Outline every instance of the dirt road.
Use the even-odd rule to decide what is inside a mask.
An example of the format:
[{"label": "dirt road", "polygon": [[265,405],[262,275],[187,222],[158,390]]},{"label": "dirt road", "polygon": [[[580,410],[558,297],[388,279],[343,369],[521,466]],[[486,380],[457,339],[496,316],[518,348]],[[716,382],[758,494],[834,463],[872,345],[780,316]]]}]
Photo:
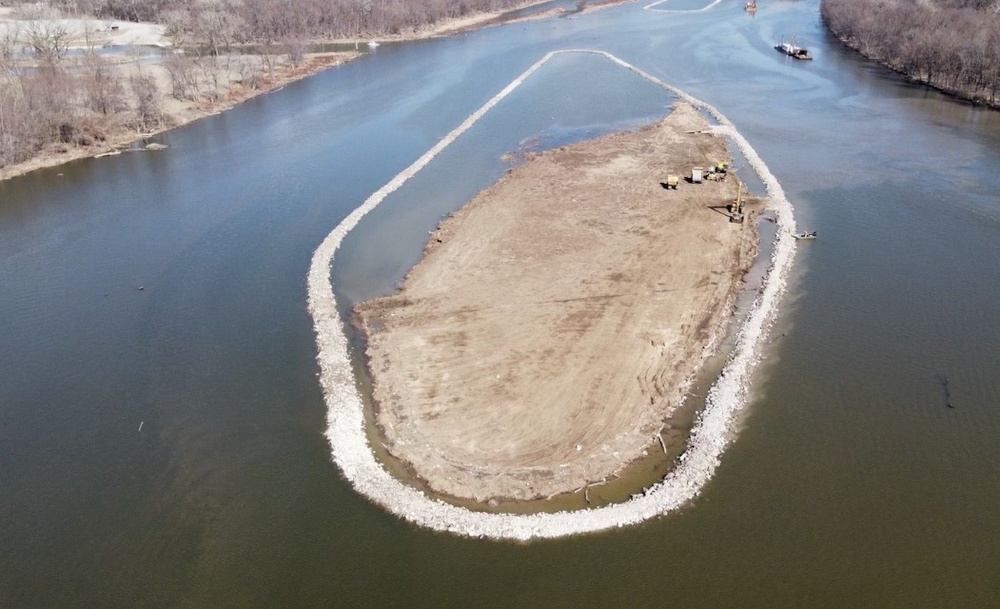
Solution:
[{"label": "dirt road", "polygon": [[540,154],[511,172],[446,221],[431,237],[423,261],[412,270],[398,294],[358,305],[357,316],[369,339],[369,363],[375,384],[376,420],[386,448],[438,493],[485,502],[493,498],[532,499],[575,490],[613,475],[648,448],[660,449],[656,437],[666,417],[682,401],[689,381],[730,323],[732,304],[755,250],[754,222],[731,224],[720,209],[736,197],[737,180],[682,185],[674,192],[661,187],[668,173],[688,174],[693,166],[709,166],[728,157],[723,141],[707,132],[708,122],[690,106],[681,103],[662,123],[638,132],[616,135]]}]

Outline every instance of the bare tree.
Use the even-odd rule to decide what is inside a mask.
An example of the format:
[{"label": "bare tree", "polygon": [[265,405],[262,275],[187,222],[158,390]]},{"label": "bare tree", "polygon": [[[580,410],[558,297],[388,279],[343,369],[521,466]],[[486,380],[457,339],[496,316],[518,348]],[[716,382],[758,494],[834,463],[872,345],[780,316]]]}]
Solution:
[{"label": "bare tree", "polygon": [[120,79],[110,66],[100,58],[96,58],[87,62],[81,75],[81,80],[88,109],[105,115],[114,114],[124,110],[128,107],[125,98],[124,88]]},{"label": "bare tree", "polygon": [[1000,43],[1000,15],[992,9],[1000,0],[940,0],[936,3],[905,0],[870,3],[859,0],[822,0],[821,13],[828,28],[844,42],[868,57],[919,81],[976,101],[995,104],[997,91],[1000,86],[1000,51],[995,50]]},{"label": "bare tree", "polygon": [[205,88],[200,92],[211,101],[217,101],[221,96],[221,69],[218,56],[214,55],[210,55],[197,58],[194,62],[200,73],[199,77],[205,84]]},{"label": "bare tree", "polygon": [[[478,11],[494,11],[514,6],[523,0],[59,0],[84,12],[91,11],[103,17],[126,20],[147,20],[168,24],[168,33],[176,45],[201,44],[218,54],[234,43],[253,41],[266,43],[289,38],[365,38],[406,31],[444,19],[458,17]],[[995,0],[961,0],[991,2]]]},{"label": "bare tree", "polygon": [[21,46],[18,39],[18,28],[5,29],[0,37],[0,79],[14,76],[20,71],[17,59],[18,50]]},{"label": "bare tree", "polygon": [[111,65],[98,54],[98,35],[88,23],[84,28],[84,34],[85,48],[79,71],[79,80],[81,84],[86,105],[90,110],[105,115],[114,114],[127,108],[124,90],[120,79]]},{"label": "bare tree", "polygon": [[297,68],[303,61],[305,53],[305,46],[300,39],[289,39],[284,44],[285,52],[290,65]]},{"label": "bare tree", "polygon": [[133,126],[139,133],[145,133],[163,127],[164,118],[160,102],[160,95],[154,79],[150,76],[137,73],[130,76],[129,81],[134,103],[134,117]]},{"label": "bare tree", "polygon": [[38,58],[44,62],[54,64],[62,60],[68,50],[69,32],[62,24],[48,19],[32,19],[18,22],[24,40]]},{"label": "bare tree", "polygon": [[246,57],[239,57],[235,64],[236,79],[243,87],[254,90],[260,88],[261,84],[261,73],[254,59]]},{"label": "bare tree", "polygon": [[198,86],[193,63],[190,58],[183,54],[173,53],[164,60],[163,65],[169,77],[171,88],[171,96],[179,100],[194,100],[198,93]]}]

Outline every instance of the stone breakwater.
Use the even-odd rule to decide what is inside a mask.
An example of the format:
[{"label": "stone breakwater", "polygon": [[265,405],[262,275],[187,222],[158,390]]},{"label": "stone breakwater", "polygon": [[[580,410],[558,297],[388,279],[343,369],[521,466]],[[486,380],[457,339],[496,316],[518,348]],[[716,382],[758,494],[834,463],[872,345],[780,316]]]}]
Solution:
[{"label": "stone breakwater", "polygon": [[[370,197],[335,227],[314,253],[308,276],[308,303],[315,327],[321,382],[328,410],[327,436],[335,463],[358,492],[397,516],[418,525],[465,536],[520,541],[567,536],[633,525],[680,508],[698,495],[719,467],[722,455],[734,436],[736,416],[745,406],[752,376],[785,286],[795,250],[793,210],[782,189],[759,156],[725,116],[711,106],[608,53],[596,50],[572,49],[548,53],[477,110],[427,152]],[[353,374],[346,334],[337,308],[330,271],[334,256],[344,237],[367,214],[414,175],[548,61],[559,54],[590,54],[604,57],[713,116],[720,123],[713,129],[732,140],[767,187],[768,205],[775,213],[778,228],[768,271],[738,333],[735,346],[720,375],[708,392],[706,403],[691,432],[687,447],[675,468],[663,480],[627,502],[593,509],[528,515],[478,512],[433,499],[393,477],[377,460],[367,440],[363,403]]]},{"label": "stone breakwater", "polygon": [[672,13],[676,14],[683,13],[696,13],[705,12],[720,4],[721,0],[715,0],[703,7],[696,9],[666,9],[654,8],[660,5],[669,2],[669,0],[659,0],[643,7],[643,10],[661,13]]}]

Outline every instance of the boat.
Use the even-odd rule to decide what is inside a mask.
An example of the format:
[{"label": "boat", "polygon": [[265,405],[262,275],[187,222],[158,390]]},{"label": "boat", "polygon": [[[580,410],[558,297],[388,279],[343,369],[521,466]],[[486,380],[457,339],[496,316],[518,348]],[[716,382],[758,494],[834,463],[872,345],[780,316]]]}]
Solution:
[{"label": "boat", "polygon": [[792,42],[783,42],[776,45],[774,48],[779,51],[795,59],[802,60],[812,60],[813,58],[808,50],[798,46]]},{"label": "boat", "polygon": [[807,232],[799,233],[794,234],[793,237],[798,240],[805,240],[816,239],[818,235],[816,231]]},{"label": "boat", "polygon": [[756,12],[757,8],[756,0],[749,0],[745,5],[745,10],[748,12],[752,13]]},{"label": "boat", "polygon": [[376,41],[372,40],[368,42],[368,46],[373,49],[379,46],[379,43]]}]

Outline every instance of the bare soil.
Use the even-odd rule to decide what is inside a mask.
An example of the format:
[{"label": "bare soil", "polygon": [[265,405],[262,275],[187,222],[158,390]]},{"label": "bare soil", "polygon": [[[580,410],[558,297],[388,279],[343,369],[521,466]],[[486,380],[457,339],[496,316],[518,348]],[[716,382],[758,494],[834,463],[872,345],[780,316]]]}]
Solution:
[{"label": "bare soil", "polygon": [[689,175],[693,166],[709,167],[729,157],[723,141],[708,132],[708,123],[691,105],[679,104],[663,122],[637,132],[620,134],[535,155],[442,223],[430,239],[423,259],[411,272],[397,294],[359,304],[356,318],[368,337],[368,359],[374,383],[375,421],[385,447],[436,493],[476,501],[537,499],[574,491],[614,475],[651,446],[660,451],[657,436],[670,413],[683,401],[688,384],[729,326],[735,296],[757,250],[752,208],[745,224],[730,223],[724,211],[737,195],[736,177],[666,190],[661,184],[669,174]]}]

